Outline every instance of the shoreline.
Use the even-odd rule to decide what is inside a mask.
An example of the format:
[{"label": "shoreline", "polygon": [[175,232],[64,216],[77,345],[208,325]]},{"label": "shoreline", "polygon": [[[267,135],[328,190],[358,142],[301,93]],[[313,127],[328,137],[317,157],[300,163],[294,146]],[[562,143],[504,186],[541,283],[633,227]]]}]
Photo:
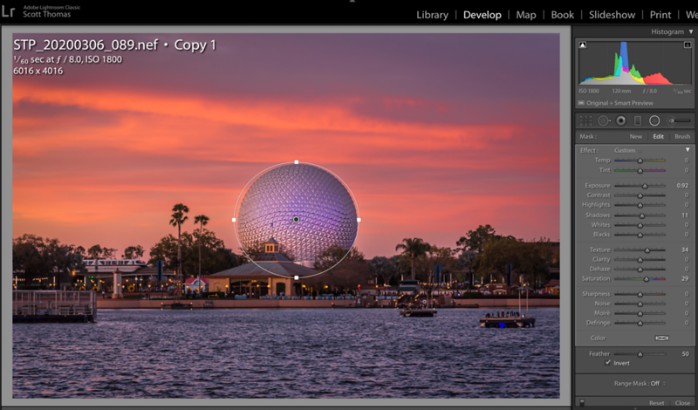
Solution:
[{"label": "shoreline", "polygon": [[[384,309],[395,308],[386,304],[370,304],[366,306],[357,306],[357,300],[260,300],[194,299],[192,300],[179,300],[184,304],[192,303],[192,309],[248,309],[271,308],[369,308]],[[173,304],[175,300],[115,299],[101,299],[97,298],[97,309],[161,309],[163,304]],[[441,307],[441,309],[462,308],[483,309],[497,308],[518,309],[519,301],[516,297],[504,299],[498,298],[496,299],[455,299],[455,306]],[[559,308],[559,299],[529,299],[528,306],[532,308],[549,307]],[[523,307],[525,302],[521,301]]]}]

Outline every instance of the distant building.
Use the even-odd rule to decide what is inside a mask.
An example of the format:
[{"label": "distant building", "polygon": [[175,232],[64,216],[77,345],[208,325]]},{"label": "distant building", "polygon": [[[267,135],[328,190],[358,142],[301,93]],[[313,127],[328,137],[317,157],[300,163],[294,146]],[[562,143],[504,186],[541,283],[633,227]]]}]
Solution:
[{"label": "distant building", "polygon": [[270,296],[295,296],[301,293],[303,279],[316,274],[315,270],[293,262],[287,256],[280,252],[280,245],[274,238],[270,238],[264,245],[264,252],[257,257],[254,261],[207,276],[210,292],[221,292],[247,295],[251,297]]},{"label": "distant building", "polygon": [[499,283],[489,283],[491,284],[486,284],[480,287],[480,292],[484,294],[495,295],[506,295],[510,293],[510,287],[505,284]]},{"label": "distant building", "polygon": [[560,286],[560,281],[557,279],[553,279],[549,281],[544,285],[544,293],[546,294],[555,295],[559,295],[560,291],[559,284]]},{"label": "distant building", "polygon": [[190,278],[185,281],[185,292],[190,293],[199,293],[208,291],[208,280],[205,278],[198,279],[200,278]]},{"label": "distant building", "polygon": [[140,266],[135,270],[128,272],[123,272],[119,266],[115,266],[108,272],[94,272],[88,271],[82,274],[86,289],[92,289],[101,290],[106,287],[110,290],[113,286],[114,273],[118,273],[123,280],[122,286],[125,290],[138,289],[155,289],[159,286],[168,286],[176,276],[176,271],[169,269],[163,269],[160,281],[158,281],[158,271],[157,267],[148,265],[149,266]]}]

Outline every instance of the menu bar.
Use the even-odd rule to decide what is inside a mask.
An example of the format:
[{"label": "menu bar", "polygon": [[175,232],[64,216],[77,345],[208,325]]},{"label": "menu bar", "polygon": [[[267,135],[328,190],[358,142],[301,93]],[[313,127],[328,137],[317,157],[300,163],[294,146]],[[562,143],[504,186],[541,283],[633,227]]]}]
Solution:
[{"label": "menu bar", "polygon": [[44,0],[39,2],[9,1],[2,3],[0,24],[77,24],[81,23],[102,24],[343,24],[396,24],[403,25],[436,24],[465,25],[588,24],[627,23],[698,23],[698,8],[661,8],[657,9],[625,8],[576,9],[572,8],[530,8],[470,7],[459,1],[377,2],[366,0],[331,0],[277,1],[236,3],[232,12],[228,6],[222,7],[219,2],[207,1],[178,4],[126,0],[114,3],[74,0],[64,1]]}]

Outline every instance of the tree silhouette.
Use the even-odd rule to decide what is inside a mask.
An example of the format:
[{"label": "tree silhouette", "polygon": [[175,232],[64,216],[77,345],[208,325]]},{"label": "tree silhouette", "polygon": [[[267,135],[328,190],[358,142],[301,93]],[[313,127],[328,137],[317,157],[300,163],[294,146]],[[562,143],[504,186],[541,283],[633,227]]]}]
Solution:
[{"label": "tree silhouette", "polygon": [[136,259],[142,257],[144,254],[144,248],[140,245],[136,245],[134,246],[130,246],[126,247],[122,256],[125,259]]},{"label": "tree silhouette", "polygon": [[404,238],[402,243],[396,244],[395,251],[402,250],[402,254],[407,256],[409,258],[411,265],[411,279],[415,280],[416,276],[415,267],[415,263],[418,258],[425,256],[427,252],[431,249],[431,246],[420,238]]},{"label": "tree silhouette", "polygon": [[183,282],[182,262],[181,243],[181,226],[189,217],[185,215],[189,212],[189,208],[185,205],[180,203],[174,205],[172,211],[173,213],[170,221],[170,225],[177,227],[178,231],[178,275]]}]

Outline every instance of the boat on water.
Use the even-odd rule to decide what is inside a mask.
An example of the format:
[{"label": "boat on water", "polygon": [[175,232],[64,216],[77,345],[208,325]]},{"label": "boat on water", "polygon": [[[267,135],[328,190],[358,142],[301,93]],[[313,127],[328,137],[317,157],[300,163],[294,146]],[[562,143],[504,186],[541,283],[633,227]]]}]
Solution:
[{"label": "boat on water", "polygon": [[184,303],[180,302],[166,303],[162,302],[164,303],[161,303],[161,310],[192,310],[193,308],[193,303]]},{"label": "boat on water", "polygon": [[535,327],[536,320],[532,317],[527,317],[524,315],[513,315],[509,316],[503,315],[504,316],[491,315],[488,313],[485,317],[480,319],[480,328],[530,328]]},{"label": "boat on water", "polygon": [[487,313],[484,317],[480,319],[479,324],[481,328],[531,328],[535,327],[536,319],[528,314],[529,307],[528,300],[528,289],[526,289],[526,305],[525,314],[522,310],[521,301],[521,288],[519,288],[518,299],[518,312],[514,311],[501,311],[493,313]]},{"label": "boat on water", "polygon": [[417,308],[405,307],[400,310],[400,315],[404,317],[433,317],[437,314],[437,310],[434,308]]},{"label": "boat on water", "polygon": [[435,306],[430,293],[428,297],[420,292],[419,286],[417,280],[406,280],[401,282],[400,286],[397,290],[405,292],[398,299],[398,305],[401,317],[434,317],[437,313]]}]

